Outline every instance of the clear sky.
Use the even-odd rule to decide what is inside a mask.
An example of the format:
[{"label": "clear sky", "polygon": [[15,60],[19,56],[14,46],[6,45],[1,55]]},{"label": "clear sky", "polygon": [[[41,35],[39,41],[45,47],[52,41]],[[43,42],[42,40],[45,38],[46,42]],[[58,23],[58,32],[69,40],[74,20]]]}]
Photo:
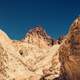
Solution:
[{"label": "clear sky", "polygon": [[19,39],[23,38],[26,33],[28,30],[30,28],[35,25],[43,25],[44,29],[46,29],[49,35],[50,35],[54,38],[58,38],[61,35],[66,34],[69,27],[72,22],[75,18],[76,16],[80,15],[80,0],[0,0],[0,26],[1,24],[0,28],[4,30],[12,39]]}]

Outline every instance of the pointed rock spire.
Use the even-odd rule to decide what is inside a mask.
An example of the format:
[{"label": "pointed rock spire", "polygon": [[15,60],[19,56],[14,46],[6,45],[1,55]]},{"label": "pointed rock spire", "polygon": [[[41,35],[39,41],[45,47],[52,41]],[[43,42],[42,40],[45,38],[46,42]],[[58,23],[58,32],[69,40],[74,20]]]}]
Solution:
[{"label": "pointed rock spire", "polygon": [[74,21],[71,26],[69,32],[74,32],[72,31],[79,30],[80,28],[80,16],[78,16]]},{"label": "pointed rock spire", "polygon": [[35,43],[37,42],[38,43],[44,44],[42,43],[47,43],[47,45],[53,45],[54,44],[54,40],[49,36],[48,35],[44,29],[40,26],[36,26],[36,27],[30,30],[29,31],[26,35],[24,41],[25,41],[32,43],[36,42]]}]

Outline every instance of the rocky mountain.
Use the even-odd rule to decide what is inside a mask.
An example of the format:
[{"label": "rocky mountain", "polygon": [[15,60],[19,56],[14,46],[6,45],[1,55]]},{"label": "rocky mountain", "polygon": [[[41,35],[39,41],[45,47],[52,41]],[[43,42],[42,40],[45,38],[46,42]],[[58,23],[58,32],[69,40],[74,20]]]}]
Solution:
[{"label": "rocky mountain", "polygon": [[80,17],[78,17],[72,24],[67,35],[63,37],[63,36],[58,39],[60,40],[55,40],[47,34],[45,30],[40,26],[36,26],[36,27],[30,30],[29,31],[26,35],[25,38],[19,41],[20,40],[13,40],[8,37],[6,33],[1,30],[0,31],[0,80],[79,80],[80,78],[80,49]]},{"label": "rocky mountain", "polygon": [[80,80],[80,17],[78,17],[72,24],[67,35],[66,34],[66,38],[63,42],[63,43],[59,49],[60,60],[62,67],[61,71],[62,71],[63,74],[65,74],[66,80]]}]

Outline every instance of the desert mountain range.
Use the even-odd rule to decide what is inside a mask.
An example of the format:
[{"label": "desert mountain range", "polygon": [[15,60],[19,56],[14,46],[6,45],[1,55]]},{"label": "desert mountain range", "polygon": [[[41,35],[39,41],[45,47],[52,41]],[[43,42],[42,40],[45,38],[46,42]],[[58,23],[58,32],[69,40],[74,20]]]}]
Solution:
[{"label": "desert mountain range", "polygon": [[22,40],[14,40],[10,39],[6,33],[4,31],[0,30],[0,80],[80,80],[80,17],[78,17],[71,25],[69,30],[67,34],[63,37],[62,36],[59,40],[55,40],[47,34],[45,30],[40,26],[36,26],[36,27],[30,30],[29,31]]}]

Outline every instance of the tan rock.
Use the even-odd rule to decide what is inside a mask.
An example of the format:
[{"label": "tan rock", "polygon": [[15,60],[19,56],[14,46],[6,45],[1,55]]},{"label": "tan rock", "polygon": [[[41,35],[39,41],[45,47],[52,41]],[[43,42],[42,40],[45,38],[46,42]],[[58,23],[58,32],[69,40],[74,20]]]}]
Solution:
[{"label": "tan rock", "polygon": [[63,38],[61,40],[60,44],[53,44],[55,43],[53,39],[49,36],[47,34],[40,26],[37,27],[28,32],[25,38],[20,41],[16,40],[11,40],[1,29],[0,34],[0,80],[79,80],[80,78],[80,17],[78,17],[71,26],[71,27],[67,35]]}]

